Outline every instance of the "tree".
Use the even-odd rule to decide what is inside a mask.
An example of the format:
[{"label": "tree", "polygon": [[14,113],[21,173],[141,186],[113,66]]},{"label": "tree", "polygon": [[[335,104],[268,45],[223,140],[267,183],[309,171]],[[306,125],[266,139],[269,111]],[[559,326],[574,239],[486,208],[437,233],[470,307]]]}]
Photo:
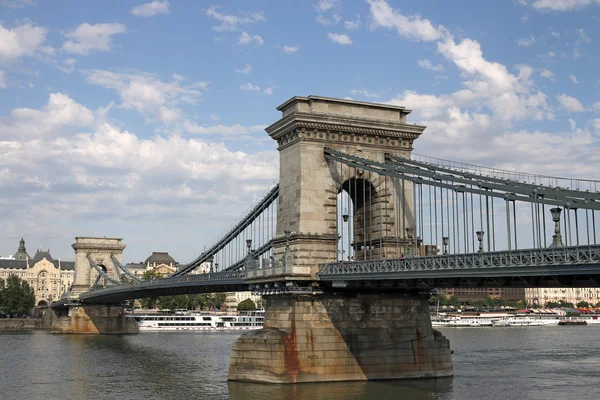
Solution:
[{"label": "tree", "polygon": [[590,308],[590,304],[586,301],[581,301],[576,304],[576,306],[579,308]]},{"label": "tree", "polygon": [[254,311],[256,310],[256,306],[255,304],[252,300],[248,298],[240,302],[237,306],[237,310],[240,311]]},{"label": "tree", "polygon": [[207,302],[206,304],[209,309],[220,309],[225,302],[226,298],[226,294],[224,293],[216,293],[207,296]]},{"label": "tree", "polygon": [[35,295],[33,290],[26,281],[22,280],[17,275],[10,275],[6,281],[1,282],[0,286],[2,288],[0,292],[0,312],[10,315],[19,316],[30,315],[35,304]]},{"label": "tree", "polygon": [[[141,298],[143,299],[139,299],[141,306],[146,309],[155,308],[157,299],[155,298]],[[142,280],[149,280],[162,278],[162,275],[157,273],[153,270],[146,270],[142,275]]]},{"label": "tree", "polygon": [[154,270],[146,270],[142,275],[142,280],[146,280],[159,279],[163,277],[162,274],[158,273]]}]

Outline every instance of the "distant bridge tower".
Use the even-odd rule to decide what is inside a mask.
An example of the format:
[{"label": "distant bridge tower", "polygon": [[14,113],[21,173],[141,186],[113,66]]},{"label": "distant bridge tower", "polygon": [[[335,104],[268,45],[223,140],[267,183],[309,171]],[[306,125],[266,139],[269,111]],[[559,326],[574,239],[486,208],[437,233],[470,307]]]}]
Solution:
[{"label": "distant bridge tower", "polygon": [[[330,148],[385,163],[385,154],[408,157],[415,141],[426,127],[406,123],[406,117],[412,111],[403,107],[313,96],[292,98],[277,108],[284,114],[280,120],[266,128],[270,136],[277,141],[280,154],[280,183],[275,258],[280,260],[288,246],[288,265],[283,275],[314,280],[318,264],[334,261],[339,257],[338,219],[341,211],[349,213],[354,227],[351,239],[345,238],[347,255],[352,251],[356,260],[366,259],[366,251],[372,259],[398,257],[404,252],[402,240],[405,228],[414,225],[412,184],[406,180],[404,187],[394,187],[392,179],[326,160],[323,149]],[[338,194],[344,190],[352,200],[353,210],[339,210]],[[403,204],[402,210],[393,208]]]},{"label": "distant bridge tower", "polygon": [[119,279],[118,274],[111,258],[113,254],[119,262],[122,262],[122,254],[125,247],[121,238],[91,237],[75,237],[76,242],[72,246],[75,251],[75,268],[74,281],[71,290],[71,295],[77,295],[83,292],[87,292],[98,276],[98,272],[91,266],[87,256],[90,255],[97,265],[105,271],[107,275],[115,279]]}]

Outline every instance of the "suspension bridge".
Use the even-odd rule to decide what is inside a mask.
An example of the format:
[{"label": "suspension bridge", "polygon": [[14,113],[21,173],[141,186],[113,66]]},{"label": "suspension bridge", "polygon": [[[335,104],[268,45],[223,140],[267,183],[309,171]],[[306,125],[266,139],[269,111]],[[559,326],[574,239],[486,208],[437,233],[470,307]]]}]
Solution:
[{"label": "suspension bridge", "polygon": [[[122,245],[118,239],[77,238],[75,279],[72,292],[52,308],[117,306],[126,300],[177,294],[250,290],[267,297],[265,329],[243,335],[234,345],[229,374],[230,379],[269,382],[293,382],[437,376],[453,375],[448,340],[431,328],[426,299],[431,288],[460,287],[600,287],[600,233],[595,221],[600,204],[597,181],[546,176],[470,165],[412,154],[413,144],[426,128],[406,121],[410,111],[402,107],[310,96],[295,97],[280,106],[281,119],[265,129],[278,144],[280,155],[280,179],[233,226],[197,257],[169,277],[142,282],[121,264]],[[209,265],[208,273],[194,273],[201,265]]]}]

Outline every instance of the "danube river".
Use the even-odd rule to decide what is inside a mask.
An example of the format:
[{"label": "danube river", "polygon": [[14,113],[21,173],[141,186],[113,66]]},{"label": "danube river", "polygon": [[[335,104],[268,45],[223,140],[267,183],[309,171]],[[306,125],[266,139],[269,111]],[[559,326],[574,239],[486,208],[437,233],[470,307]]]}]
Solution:
[{"label": "danube river", "polygon": [[600,326],[586,327],[472,328],[447,328],[442,331],[450,339],[454,353],[455,377],[435,380],[333,383],[329,384],[270,385],[226,382],[230,348],[238,334],[167,333],[115,336],[51,335],[44,332],[0,333],[0,399],[7,400],[49,399],[53,400],[88,399],[150,400],[155,399],[267,399],[271,400],[288,399],[328,400],[365,399],[377,400],[392,399],[417,399],[458,400],[473,399],[600,400]]}]

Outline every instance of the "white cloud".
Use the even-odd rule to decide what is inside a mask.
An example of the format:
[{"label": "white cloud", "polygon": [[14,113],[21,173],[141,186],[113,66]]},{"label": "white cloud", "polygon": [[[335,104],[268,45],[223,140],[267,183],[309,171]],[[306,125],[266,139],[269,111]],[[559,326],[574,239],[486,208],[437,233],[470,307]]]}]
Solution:
[{"label": "white cloud", "polygon": [[370,92],[366,90],[358,90],[354,89],[349,92],[353,95],[358,95],[369,98],[380,98],[380,95],[376,93]]},{"label": "white cloud", "polygon": [[299,45],[293,46],[292,46],[287,45],[283,46],[283,52],[289,54],[293,54],[297,52],[300,48],[300,46]]},{"label": "white cloud", "polygon": [[341,7],[341,0],[319,0],[314,6],[317,12],[323,13],[331,10],[337,8]]},{"label": "white cloud", "polygon": [[417,62],[419,66],[425,69],[438,72],[443,71],[444,69],[443,65],[439,64],[434,66],[429,59],[426,59],[422,60],[418,60]]},{"label": "white cloud", "polygon": [[316,18],[317,23],[324,26],[329,26],[332,24],[330,20],[326,18],[321,14],[318,14]]},{"label": "white cloud", "polygon": [[579,100],[574,97],[565,94],[561,94],[556,96],[556,98],[559,103],[566,111],[571,112],[581,112],[585,111],[585,107],[583,105]]},{"label": "white cloud", "polygon": [[544,69],[540,72],[540,76],[544,78],[551,79],[555,78],[554,77],[554,75],[551,70],[545,69]]},{"label": "white cloud", "polygon": [[63,34],[70,40],[64,41],[62,48],[68,52],[83,55],[88,55],[93,51],[110,51],[112,47],[112,37],[118,34],[122,34],[127,32],[125,25],[118,23],[104,23],[92,25],[88,23],[82,23],[73,31]]},{"label": "white cloud", "polygon": [[250,82],[249,82],[245,84],[242,84],[240,87],[241,90],[248,91],[260,91],[260,87],[256,85],[254,85]]},{"label": "white cloud", "polygon": [[252,36],[248,34],[248,33],[244,31],[239,37],[238,39],[238,43],[242,45],[248,45],[254,42],[255,43],[259,45],[265,44],[264,43],[264,41],[261,36],[257,35]]},{"label": "white cloud", "polygon": [[268,95],[272,95],[273,91],[271,87],[269,87],[265,89],[264,92],[264,93]]},{"label": "white cloud", "polygon": [[555,31],[551,31],[550,34],[552,36],[556,38],[558,38],[562,35],[560,33]]},{"label": "white cloud", "polygon": [[577,29],[577,32],[579,37],[578,44],[581,43],[587,43],[587,44],[591,43],[591,39],[587,35],[585,32],[585,30],[580,28],[581,29]]},{"label": "white cloud", "polygon": [[599,102],[595,102],[592,107],[596,112],[600,113],[600,100]]},{"label": "white cloud", "polygon": [[182,114],[178,107],[181,103],[196,104],[201,96],[203,91],[207,90],[208,82],[196,82],[182,87],[180,80],[175,79],[171,82],[163,82],[154,74],[146,73],[116,72],[101,70],[86,71],[87,82],[114,90],[120,95],[122,102],[119,106],[125,109],[134,109],[149,120],[157,120],[165,124],[174,123],[181,119]]},{"label": "white cloud", "polygon": [[352,44],[352,42],[348,35],[342,34],[328,33],[328,38],[333,42],[342,45],[348,45]]},{"label": "white cloud", "polygon": [[4,140],[13,138],[28,139],[42,139],[52,137],[59,138],[60,132],[68,127],[88,127],[92,125],[94,120],[94,115],[92,111],[76,102],[66,95],[61,93],[51,93],[47,104],[41,110],[37,110],[28,108],[21,108],[13,109],[8,117],[0,118],[0,137]]},{"label": "white cloud", "polygon": [[0,70],[0,89],[3,89],[7,87],[6,78],[5,72],[2,70]]},{"label": "white cloud", "polygon": [[395,10],[393,10],[385,0],[367,0],[370,6],[370,11],[372,19],[372,29],[381,28],[395,29],[398,34],[407,38],[425,41],[434,41],[442,38],[446,34],[446,29],[442,26],[436,27],[427,19],[423,19],[420,15],[406,16]]},{"label": "white cloud", "polygon": [[246,65],[242,68],[237,68],[235,69],[236,73],[247,75],[251,73],[253,69],[253,67],[249,64],[244,64]]},{"label": "white cloud", "polygon": [[570,75],[569,76],[569,77],[572,82],[572,83],[577,84],[579,83],[577,79],[576,75],[572,75],[574,74]]},{"label": "white cloud", "polygon": [[66,58],[68,59],[63,60],[61,64],[57,64],[57,67],[62,71],[69,74],[73,72],[75,68],[75,64],[77,63],[77,60],[73,58]]},{"label": "white cloud", "polygon": [[135,7],[131,10],[131,14],[136,16],[143,17],[150,17],[154,16],[158,14],[167,14],[169,11],[169,0],[161,1],[156,0],[149,3],[142,4]]},{"label": "white cloud", "polygon": [[[339,11],[341,7],[341,0],[320,0],[313,6],[317,12],[316,21],[323,26],[327,26],[332,25],[332,21],[336,24],[341,21],[341,17]],[[327,18],[324,14],[330,14],[331,19]]]},{"label": "white cloud", "polygon": [[186,131],[194,134],[228,136],[246,136],[253,133],[263,132],[267,125],[244,126],[237,124],[229,126],[222,125],[206,126],[201,126],[186,119],[184,126]]},{"label": "white cloud", "polygon": [[351,30],[356,30],[360,28],[361,24],[360,15],[359,17],[358,15],[356,20],[350,20],[344,21],[344,25],[346,29]]},{"label": "white cloud", "polygon": [[552,51],[550,51],[544,55],[549,58],[554,58],[556,55],[556,53]]},{"label": "white cloud", "polygon": [[[415,143],[417,152],[448,159],[457,159],[475,164],[495,166],[501,168],[559,175],[566,170],[575,171],[578,176],[591,176],[600,164],[600,156],[597,151],[598,140],[588,130],[575,127],[569,132],[552,133],[522,130],[513,133],[512,128],[515,124],[529,124],[535,121],[557,119],[553,109],[548,103],[548,96],[537,87],[533,75],[535,70],[527,65],[519,65],[513,70],[502,64],[486,58],[479,42],[469,38],[455,39],[450,32],[429,23],[439,33],[434,49],[457,67],[460,80],[460,88],[450,93],[430,94],[407,90],[390,99],[387,103],[405,106],[413,110],[410,121],[427,125],[425,132]],[[385,14],[401,20],[406,17],[396,9]],[[409,39],[426,40],[419,36],[408,34],[403,36]],[[392,23],[375,25],[376,28],[395,27]],[[557,155],[551,158],[548,154]]]},{"label": "white cloud", "polygon": [[32,56],[39,52],[44,50],[43,45],[46,39],[47,31],[45,28],[33,26],[29,23],[15,27],[11,30],[3,27],[0,22],[0,65],[4,65],[12,63],[25,56]]},{"label": "white cloud", "polygon": [[535,37],[532,35],[527,38],[518,38],[520,39],[516,40],[516,44],[520,47],[531,47],[536,41]]},{"label": "white cloud", "polygon": [[206,11],[206,15],[214,18],[222,24],[217,26],[213,26],[213,30],[220,32],[223,31],[234,31],[239,30],[241,26],[265,21],[264,13],[260,12],[248,13],[241,16],[237,16],[219,13],[216,6],[212,6]]},{"label": "white cloud", "polygon": [[4,0],[0,1],[0,6],[5,6],[11,8],[21,8],[35,4],[36,0]]},{"label": "white cloud", "polygon": [[543,11],[570,11],[586,7],[592,3],[592,0],[535,0],[532,4],[532,8]]},{"label": "white cloud", "polygon": [[[252,154],[242,151],[231,151],[222,142],[209,142],[198,136],[187,139],[177,136],[144,138],[90,115],[90,110],[64,95],[54,93],[43,110],[26,109],[26,116],[14,109],[9,115],[0,117],[0,182],[4,195],[0,215],[6,237],[25,232],[28,243],[43,242],[54,249],[55,256],[73,254],[69,246],[73,237],[82,234],[81,226],[85,226],[86,232],[102,236],[112,224],[127,238],[129,260],[141,258],[148,249],[139,247],[135,256],[135,243],[146,243],[151,248],[164,246],[164,240],[155,234],[167,220],[186,233],[166,246],[189,257],[191,252],[184,249],[195,244],[185,242],[188,235],[196,229],[196,221],[201,220],[215,228],[192,240],[204,242],[214,239],[215,231],[225,230],[235,216],[240,215],[248,206],[279,174],[277,150],[262,151]],[[218,135],[235,135],[234,131],[257,132],[262,128],[230,125],[210,130]],[[139,221],[145,228],[128,229],[125,219]],[[32,136],[37,131],[47,132],[46,136]],[[177,249],[176,242],[181,240],[186,244]],[[75,131],[64,124],[73,124],[78,127]],[[27,193],[27,202],[23,203],[23,193]]]}]

